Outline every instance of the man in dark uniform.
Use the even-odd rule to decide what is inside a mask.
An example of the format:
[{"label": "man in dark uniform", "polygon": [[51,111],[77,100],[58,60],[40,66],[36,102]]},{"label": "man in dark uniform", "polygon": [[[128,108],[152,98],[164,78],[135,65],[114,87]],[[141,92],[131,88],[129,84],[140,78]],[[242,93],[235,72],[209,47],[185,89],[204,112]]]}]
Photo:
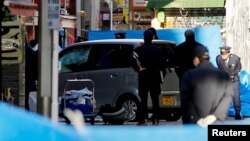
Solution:
[{"label": "man in dark uniform", "polygon": [[166,69],[164,64],[163,55],[159,47],[156,46],[152,44],[153,37],[153,33],[149,30],[144,31],[144,44],[141,46],[135,49],[134,54],[132,58],[132,66],[138,74],[138,88],[139,94],[141,101],[141,103],[138,110],[139,121],[138,125],[145,125],[147,124],[148,112],[147,106],[148,96],[148,92],[150,92],[150,96],[152,100],[153,108],[153,115],[152,122],[153,120],[153,125],[158,125],[159,107],[159,96],[161,91],[160,84],[161,84],[166,73]]},{"label": "man in dark uniform", "polygon": [[183,124],[195,124],[200,120],[209,117],[213,116],[215,118],[208,118],[210,120],[204,120],[210,124],[217,120],[224,120],[226,119],[230,104],[232,100],[233,93],[232,90],[230,77],[224,72],[213,66],[213,64],[209,62],[209,57],[208,50],[202,46],[198,46],[194,51],[194,57],[193,62],[196,68],[188,70],[184,75],[181,82],[180,93],[181,91],[181,106],[182,118]]},{"label": "man in dark uniform", "polygon": [[240,59],[240,57],[234,54],[230,53],[230,51],[231,47],[227,46],[224,46],[220,48],[220,56],[219,54],[216,58],[216,61],[218,68],[226,72],[230,76],[232,84],[233,84],[234,97],[233,98],[233,103],[235,111],[235,119],[238,120],[242,119],[240,112],[241,112],[241,107],[239,89],[239,79],[240,81],[239,72],[241,71],[242,67]]},{"label": "man in dark uniform", "polygon": [[175,70],[180,82],[183,75],[186,71],[190,69],[195,68],[194,64],[193,63],[193,52],[196,46],[205,46],[195,40],[195,34],[191,29],[189,29],[184,32],[185,37],[185,41],[178,45],[175,49],[176,66]]}]

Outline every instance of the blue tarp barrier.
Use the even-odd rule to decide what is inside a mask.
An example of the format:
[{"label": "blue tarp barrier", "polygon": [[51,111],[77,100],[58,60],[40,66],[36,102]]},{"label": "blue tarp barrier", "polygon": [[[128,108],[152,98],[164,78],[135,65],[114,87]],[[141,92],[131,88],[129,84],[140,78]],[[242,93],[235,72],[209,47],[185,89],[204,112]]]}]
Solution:
[{"label": "blue tarp barrier", "polygon": [[[208,139],[208,128],[203,128],[197,125],[171,125],[167,124],[169,125],[154,126],[150,125],[141,127],[135,126],[125,126],[127,125],[119,126],[104,126],[106,127],[98,126],[89,126],[88,131],[89,134],[94,141],[148,141],[207,141]],[[246,120],[242,120],[238,121],[233,120],[231,121],[226,121],[214,123],[217,125],[250,125],[250,122]]]},{"label": "blue tarp barrier", "polygon": [[87,137],[85,138],[81,135],[76,132],[75,128],[74,128],[70,126],[66,126],[59,124],[54,124],[48,119],[32,112],[29,112],[19,107],[13,106],[0,102],[0,141],[82,141],[87,140]]},{"label": "blue tarp barrier", "polygon": [[[176,124],[178,125],[154,126],[151,125],[147,126],[140,126],[132,125],[128,126],[124,125],[120,126],[88,126],[84,127],[84,133],[80,134],[73,127],[60,124],[52,124],[50,120],[38,115],[34,113],[25,111],[24,109],[2,103],[0,103],[0,141],[164,141],[168,140],[173,141],[207,141],[208,137],[208,128],[203,128],[197,125],[186,125]],[[239,125],[250,125],[249,120],[242,120],[238,121],[224,121],[218,124]]]},{"label": "blue tarp barrier", "polygon": [[150,125],[146,127],[131,126],[127,126],[123,125],[125,126],[121,126],[95,127],[90,127],[89,132],[94,141],[207,141],[208,137],[207,136],[207,129],[196,126],[183,126],[175,125],[157,126],[157,127]]}]

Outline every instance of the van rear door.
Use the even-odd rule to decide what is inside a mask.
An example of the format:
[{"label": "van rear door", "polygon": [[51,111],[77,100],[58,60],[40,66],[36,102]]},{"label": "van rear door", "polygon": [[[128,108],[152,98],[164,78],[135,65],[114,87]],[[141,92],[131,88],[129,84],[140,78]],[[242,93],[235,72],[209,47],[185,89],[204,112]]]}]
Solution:
[{"label": "van rear door", "polygon": [[170,43],[166,42],[155,42],[156,45],[161,48],[161,49],[164,53],[165,58],[167,67],[167,73],[163,83],[161,85],[162,93],[161,91],[160,102],[160,106],[163,107],[173,107],[180,106],[179,91],[179,81],[174,69],[175,61],[174,50],[175,44],[171,42]]},{"label": "van rear door", "polygon": [[121,82],[122,78],[120,69],[116,67],[119,63],[116,57],[120,48],[120,45],[116,44],[93,44],[91,48],[89,59],[89,63],[91,64],[91,71],[85,71],[84,74],[85,74],[87,79],[90,79],[94,81],[95,87],[95,91],[96,95],[95,96],[97,103],[97,107],[99,107],[102,105],[109,104],[113,104],[114,100],[111,100],[111,98],[115,98],[115,95],[118,90],[118,88],[120,88],[122,84]]}]

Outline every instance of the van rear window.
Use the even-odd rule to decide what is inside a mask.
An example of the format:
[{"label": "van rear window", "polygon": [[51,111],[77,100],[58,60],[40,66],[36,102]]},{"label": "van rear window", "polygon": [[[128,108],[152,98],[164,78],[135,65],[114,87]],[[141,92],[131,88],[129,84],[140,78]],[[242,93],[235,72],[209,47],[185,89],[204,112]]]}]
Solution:
[{"label": "van rear window", "polygon": [[66,72],[74,72],[81,71],[84,67],[85,64],[87,64],[88,60],[89,53],[90,49],[90,47],[86,47],[82,48],[78,47],[80,48],[73,48],[70,50],[66,50],[68,51],[64,53],[63,56],[61,56],[59,60],[60,60],[61,64],[61,69],[60,71],[61,73]]}]

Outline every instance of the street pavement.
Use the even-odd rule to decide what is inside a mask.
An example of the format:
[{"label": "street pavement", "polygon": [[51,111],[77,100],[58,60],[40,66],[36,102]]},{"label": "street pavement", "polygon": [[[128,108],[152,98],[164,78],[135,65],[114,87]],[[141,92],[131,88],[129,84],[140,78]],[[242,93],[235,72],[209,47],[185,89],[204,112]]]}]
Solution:
[{"label": "street pavement", "polygon": [[[89,121],[85,121],[85,125],[90,126],[136,126],[137,122],[135,122],[125,121],[124,124],[120,125],[105,124],[100,116],[98,116],[95,118],[95,122],[94,125],[91,125]],[[172,121],[160,120],[159,122],[159,126],[174,125],[181,126],[182,124],[182,123],[181,119],[180,119],[176,121]],[[239,122],[239,120],[236,121],[234,118],[235,117],[227,117],[226,121],[229,122],[235,122],[233,121]],[[248,122],[249,122],[250,125],[250,117],[243,117],[245,118],[241,121]],[[59,123],[63,124],[67,124],[65,122],[65,120],[60,118],[59,121]],[[149,119],[147,125],[149,126],[153,126],[151,121]]]}]

